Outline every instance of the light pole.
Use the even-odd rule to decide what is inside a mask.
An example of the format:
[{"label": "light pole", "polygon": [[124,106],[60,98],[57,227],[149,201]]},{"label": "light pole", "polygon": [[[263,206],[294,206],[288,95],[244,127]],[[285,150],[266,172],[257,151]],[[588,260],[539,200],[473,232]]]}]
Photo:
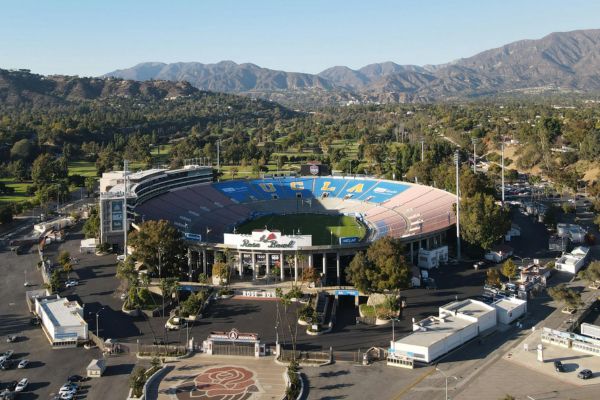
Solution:
[{"label": "light pole", "polygon": [[449,378],[453,378],[458,381],[458,378],[455,376],[449,376],[445,374],[442,370],[437,367],[435,369],[443,375],[445,379],[445,399],[448,400],[449,400],[448,393],[448,380]]},{"label": "light pole", "polygon": [[460,189],[459,172],[460,154],[457,149],[454,154],[454,157],[456,165],[456,232],[457,244],[456,242],[457,250],[457,260],[460,260],[461,257],[460,242]]},{"label": "light pole", "polygon": [[99,315],[105,308],[106,307],[102,307],[99,311],[95,313],[96,317],[96,335],[99,339]]},{"label": "light pole", "polygon": [[478,142],[478,138],[474,137],[472,138],[473,150],[473,172],[476,173],[476,146]]},{"label": "light pole", "polygon": [[395,322],[399,320],[396,318],[391,318],[392,322],[392,342],[395,343]]},{"label": "light pole", "polygon": [[421,150],[421,162],[425,161],[424,160],[424,137],[422,136],[420,136]]}]

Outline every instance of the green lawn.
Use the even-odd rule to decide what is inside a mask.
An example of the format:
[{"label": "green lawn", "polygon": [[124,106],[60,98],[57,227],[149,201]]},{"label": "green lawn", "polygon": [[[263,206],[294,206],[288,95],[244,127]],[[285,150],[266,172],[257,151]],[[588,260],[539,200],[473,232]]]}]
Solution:
[{"label": "green lawn", "polygon": [[28,196],[26,190],[30,183],[16,183],[10,179],[5,179],[0,182],[5,183],[7,187],[11,187],[15,189],[14,193],[10,195],[0,195],[0,203],[4,203],[17,202],[28,200],[30,196]]},{"label": "green lawn", "polygon": [[260,217],[237,227],[237,232],[247,234],[256,229],[264,229],[265,225],[268,229],[278,230],[285,234],[292,234],[292,231],[299,229],[301,234],[312,235],[312,241],[313,245],[325,245],[333,243],[338,244],[339,242],[338,237],[358,237],[362,239],[366,233],[365,227],[358,222],[355,218],[349,216],[339,215],[305,214],[292,214],[290,215],[275,215]]},{"label": "green lawn", "polygon": [[68,167],[69,171],[69,175],[80,175],[86,177],[91,176],[96,178],[96,170],[95,163],[91,161],[85,161],[82,160],[78,161],[73,161],[69,162]]}]

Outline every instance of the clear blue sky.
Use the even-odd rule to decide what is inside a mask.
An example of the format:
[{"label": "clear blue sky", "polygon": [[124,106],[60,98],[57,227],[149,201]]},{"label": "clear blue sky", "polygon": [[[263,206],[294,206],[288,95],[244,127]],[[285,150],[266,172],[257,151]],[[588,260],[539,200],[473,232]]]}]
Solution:
[{"label": "clear blue sky", "polygon": [[595,28],[600,28],[600,2],[592,0],[475,0],[469,1],[435,0],[431,1],[277,0],[200,0],[190,1],[118,0],[0,0],[0,68],[27,68],[42,74],[59,73],[85,76],[98,75],[146,61],[194,61],[209,63],[225,60],[254,63],[269,68],[315,73],[331,66],[344,65],[357,68],[373,62],[392,61],[402,64],[432,64],[443,63],[517,40],[539,38],[551,32]]}]

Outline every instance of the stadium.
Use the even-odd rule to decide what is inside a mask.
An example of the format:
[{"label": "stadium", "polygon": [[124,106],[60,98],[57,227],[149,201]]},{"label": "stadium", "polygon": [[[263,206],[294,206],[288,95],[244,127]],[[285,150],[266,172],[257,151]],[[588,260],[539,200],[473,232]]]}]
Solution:
[{"label": "stadium", "polygon": [[124,207],[133,221],[167,220],[183,232],[190,246],[188,256],[190,275],[205,273],[210,276],[212,263],[219,258],[218,253],[226,253],[235,260],[236,273],[242,278],[259,279],[277,274],[281,280],[300,279],[304,268],[317,268],[324,282],[337,285],[345,283],[344,269],[357,251],[364,249],[374,240],[386,236],[397,238],[406,244],[407,255],[414,263],[420,249],[437,249],[447,242],[446,233],[455,223],[455,196],[445,191],[424,185],[359,176],[267,176],[257,179],[214,182],[212,166],[189,165],[179,170],[155,169],[133,173],[113,172],[103,175],[101,182],[101,240],[116,246],[123,246]]}]

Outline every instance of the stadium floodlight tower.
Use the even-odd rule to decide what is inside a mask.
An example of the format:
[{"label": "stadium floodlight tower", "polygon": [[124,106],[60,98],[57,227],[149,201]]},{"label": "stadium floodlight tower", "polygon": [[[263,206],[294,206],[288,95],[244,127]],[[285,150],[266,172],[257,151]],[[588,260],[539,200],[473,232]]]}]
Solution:
[{"label": "stadium floodlight tower", "polygon": [[454,160],[456,164],[456,234],[457,242],[456,244],[457,248],[456,252],[457,254],[457,260],[460,260],[461,256],[460,244],[460,191],[459,187],[460,183],[459,178],[459,173],[460,155],[459,150],[456,150],[454,154]]},{"label": "stadium floodlight tower", "polygon": [[504,137],[501,137],[501,177],[502,197],[502,204],[504,207],[505,199],[505,173],[504,152]]},{"label": "stadium floodlight tower", "polygon": [[124,160],[124,169],[123,173],[124,179],[123,207],[123,218],[124,240],[124,254],[125,259],[127,256],[127,244],[128,228],[127,205],[127,197],[129,193],[129,174],[128,167],[129,169],[129,164],[128,160]]}]

